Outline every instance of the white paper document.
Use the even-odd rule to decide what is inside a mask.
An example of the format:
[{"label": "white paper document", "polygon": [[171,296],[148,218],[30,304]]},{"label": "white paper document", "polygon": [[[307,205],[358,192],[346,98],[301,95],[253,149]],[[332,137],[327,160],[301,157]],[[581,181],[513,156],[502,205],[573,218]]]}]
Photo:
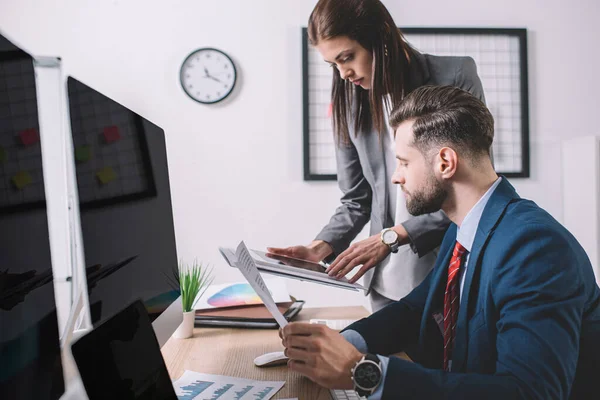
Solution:
[{"label": "white paper document", "polygon": [[224,400],[267,400],[271,398],[282,388],[285,383],[284,381],[259,381],[218,375],[204,374],[186,370],[182,376],[173,383],[178,400],[211,400],[215,399]]},{"label": "white paper document", "polygon": [[240,271],[261,299],[266,307],[270,312],[282,329],[288,322],[279,310],[258,270],[256,265],[249,252],[243,240],[238,246],[236,252],[236,265]]}]

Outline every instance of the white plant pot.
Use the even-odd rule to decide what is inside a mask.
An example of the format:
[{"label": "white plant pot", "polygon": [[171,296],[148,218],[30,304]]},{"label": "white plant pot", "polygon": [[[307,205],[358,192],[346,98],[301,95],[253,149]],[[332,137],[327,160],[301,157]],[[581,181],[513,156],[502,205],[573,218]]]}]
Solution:
[{"label": "white plant pot", "polygon": [[178,339],[184,339],[189,338],[193,336],[194,325],[195,319],[195,311],[188,312],[183,312],[183,321],[174,333],[173,336]]}]

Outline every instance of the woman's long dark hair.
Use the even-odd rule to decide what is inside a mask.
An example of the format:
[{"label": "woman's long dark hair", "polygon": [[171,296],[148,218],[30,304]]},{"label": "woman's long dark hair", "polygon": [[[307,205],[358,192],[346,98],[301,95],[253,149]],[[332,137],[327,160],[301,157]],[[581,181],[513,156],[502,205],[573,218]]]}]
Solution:
[{"label": "woman's long dark hair", "polygon": [[385,133],[384,104],[384,94],[391,94],[391,107],[397,106],[405,95],[409,63],[413,50],[404,39],[388,11],[380,0],[320,0],[310,15],[308,26],[308,35],[312,46],[317,45],[320,41],[342,36],[346,36],[355,41],[372,53],[373,58],[371,90],[366,90],[343,80],[336,69],[333,73],[332,98],[333,110],[333,126],[334,134],[338,142],[349,143],[349,116],[354,111],[354,129],[357,136],[360,131],[368,132],[374,127],[381,137]]}]

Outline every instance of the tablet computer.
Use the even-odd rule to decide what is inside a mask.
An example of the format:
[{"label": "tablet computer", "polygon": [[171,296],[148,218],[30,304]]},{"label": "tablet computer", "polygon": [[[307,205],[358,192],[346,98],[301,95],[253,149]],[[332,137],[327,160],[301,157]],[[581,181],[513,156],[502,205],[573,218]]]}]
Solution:
[{"label": "tablet computer", "polygon": [[274,273],[282,276],[286,276],[307,281],[325,284],[347,289],[354,290],[364,289],[363,286],[357,283],[350,283],[346,277],[339,278],[331,277],[325,272],[326,268],[318,263],[265,252],[251,249],[250,252],[256,264],[258,269],[267,273]]}]

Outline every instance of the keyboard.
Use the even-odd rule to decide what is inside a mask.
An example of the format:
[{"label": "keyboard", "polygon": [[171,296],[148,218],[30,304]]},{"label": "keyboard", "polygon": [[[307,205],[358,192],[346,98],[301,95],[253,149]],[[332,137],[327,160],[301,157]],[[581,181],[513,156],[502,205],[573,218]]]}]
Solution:
[{"label": "keyboard", "polygon": [[358,394],[353,390],[337,390],[331,389],[330,392],[331,396],[333,400],[358,400],[362,398],[358,396]]},{"label": "keyboard", "polygon": [[355,322],[357,320],[341,319],[311,319],[309,322],[312,324],[323,324],[334,330],[338,330],[339,331],[345,328],[349,325]]}]

